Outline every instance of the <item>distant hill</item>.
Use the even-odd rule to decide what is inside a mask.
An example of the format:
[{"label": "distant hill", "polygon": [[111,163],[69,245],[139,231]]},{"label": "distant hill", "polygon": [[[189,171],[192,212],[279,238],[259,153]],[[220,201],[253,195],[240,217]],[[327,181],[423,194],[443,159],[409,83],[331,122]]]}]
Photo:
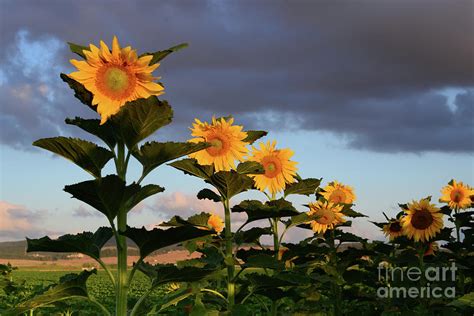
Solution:
[{"label": "distant hill", "polygon": [[[26,247],[27,245],[26,240],[18,241],[0,242],[0,259],[19,259],[48,260],[66,259],[72,253],[54,253],[48,252],[26,253]],[[103,248],[101,254],[102,257],[115,257],[116,255],[115,246],[116,244],[114,239],[112,237],[106,244]],[[138,255],[139,253],[137,246],[132,241],[128,239],[127,242],[129,247],[128,250],[129,255]],[[171,246],[160,250],[161,253],[171,251],[169,250],[183,249],[179,246]]]}]

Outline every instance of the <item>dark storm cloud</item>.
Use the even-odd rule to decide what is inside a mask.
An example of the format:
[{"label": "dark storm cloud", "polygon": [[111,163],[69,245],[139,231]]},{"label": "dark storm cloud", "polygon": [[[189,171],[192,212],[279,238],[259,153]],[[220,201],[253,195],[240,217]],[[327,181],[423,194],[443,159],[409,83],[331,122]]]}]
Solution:
[{"label": "dark storm cloud", "polygon": [[[473,112],[474,96],[474,48],[471,41],[474,36],[473,1],[336,1],[140,1],[136,3],[121,1],[50,1],[2,1],[1,39],[11,47],[0,54],[0,65],[11,65],[19,30],[28,30],[30,42],[47,43],[48,38],[81,43],[97,42],[103,38],[108,42],[116,33],[124,44],[129,43],[143,51],[152,51],[186,41],[192,44],[189,48],[168,58],[158,70],[166,86],[166,97],[175,106],[175,124],[166,129],[164,136],[180,135],[183,139],[194,116],[207,119],[212,115],[234,114],[241,123],[253,128],[275,129],[286,128],[328,131],[344,136],[350,147],[389,152],[421,152],[425,151],[474,152]],[[49,109],[55,109],[44,126],[33,124],[45,115],[41,110],[24,113],[15,110],[16,100],[12,89],[27,83],[35,87],[42,83],[30,77],[10,74],[2,87],[2,143],[21,144],[26,136],[14,133],[20,125],[32,124],[30,135],[54,135],[63,117],[78,115],[70,104],[77,105],[61,82],[49,83],[57,94],[57,98],[47,103]],[[57,69],[71,69],[66,62],[72,55],[64,48],[57,48]],[[448,88],[458,88],[461,92],[456,98],[454,108],[441,93]],[[37,99],[34,108],[42,106]]]}]

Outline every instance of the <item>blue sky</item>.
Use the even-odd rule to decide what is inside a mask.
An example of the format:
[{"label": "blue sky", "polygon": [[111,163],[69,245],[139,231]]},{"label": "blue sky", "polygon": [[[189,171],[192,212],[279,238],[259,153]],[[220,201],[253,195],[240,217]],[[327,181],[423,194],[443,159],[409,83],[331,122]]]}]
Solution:
[{"label": "blue sky", "polygon": [[[372,1],[350,2],[308,2],[190,1],[138,2],[133,4],[121,1],[88,3],[50,0],[39,5],[33,1],[2,1],[0,33],[6,47],[0,55],[0,164],[0,241],[93,230],[107,222],[61,189],[66,185],[89,179],[83,171],[66,161],[30,146],[35,139],[60,135],[84,137],[81,133],[63,123],[66,116],[96,117],[94,113],[74,99],[73,94],[59,78],[59,73],[73,71],[67,60],[75,57],[67,50],[66,41],[86,44],[103,39],[110,44],[113,34],[124,44],[131,44],[140,52],[158,50],[183,42],[190,42],[190,47],[167,58],[156,73],[162,77],[166,90],[165,97],[175,110],[175,122],[151,138],[161,140],[186,140],[193,117],[207,120],[213,115],[233,114],[237,122],[249,127],[269,130],[268,140],[276,139],[279,146],[292,148],[302,177],[324,177],[324,184],[335,179],[354,187],[358,198],[356,209],[370,216],[370,220],[382,220],[381,211],[396,214],[398,204],[431,195],[437,200],[440,188],[452,178],[474,185],[474,71],[472,62],[473,50],[470,40],[474,34],[474,24],[468,13],[473,5],[471,1],[460,1],[451,6],[435,1],[413,1],[397,5]],[[213,202],[196,200],[195,195],[204,184],[164,165],[147,178],[146,182],[166,186],[166,191],[140,205],[131,218],[131,224],[151,226],[175,214],[189,215],[197,211],[221,211]],[[381,238],[381,233],[365,219],[356,221],[354,230],[368,238]],[[252,192],[238,198],[262,198],[258,192]],[[137,176],[140,168],[132,167],[130,181]],[[297,205],[309,202],[305,197],[294,200]],[[296,231],[290,239],[302,238],[303,233]],[[430,19],[419,19],[428,14]]]}]

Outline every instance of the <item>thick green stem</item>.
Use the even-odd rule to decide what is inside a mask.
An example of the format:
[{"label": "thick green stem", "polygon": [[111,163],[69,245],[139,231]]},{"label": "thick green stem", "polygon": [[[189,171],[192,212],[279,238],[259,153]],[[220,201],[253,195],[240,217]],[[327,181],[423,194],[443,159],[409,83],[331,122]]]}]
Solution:
[{"label": "thick green stem", "polygon": [[[340,307],[341,299],[341,295],[340,286],[334,282],[333,281],[332,290],[334,298],[334,300],[333,311],[335,316],[337,316],[342,315],[341,306]],[[337,269],[338,264],[337,261],[337,248],[335,244],[335,234],[334,229],[332,229],[330,234],[329,243],[331,249],[330,258],[330,263]]]},{"label": "thick green stem", "polygon": [[228,310],[232,309],[235,302],[235,284],[234,278],[235,268],[233,256],[233,245],[231,227],[230,209],[229,204],[229,199],[225,198],[223,202],[224,206],[225,214],[225,231],[226,251],[227,277],[227,292]]},{"label": "thick green stem", "polygon": [[279,249],[280,245],[279,243],[278,226],[279,218],[275,218],[272,222],[273,228],[273,235],[274,245],[275,257],[278,261],[279,259]]},{"label": "thick green stem", "polygon": [[[127,209],[122,209],[118,211],[117,224],[118,234],[116,234],[117,250],[117,262],[118,274],[116,298],[116,316],[127,316],[127,311],[128,276],[127,273],[127,241],[125,236],[119,233],[126,230],[127,224]],[[126,168],[124,144],[119,141],[117,149],[117,160],[116,167],[118,176],[124,181],[126,181],[126,175],[125,177]]]}]

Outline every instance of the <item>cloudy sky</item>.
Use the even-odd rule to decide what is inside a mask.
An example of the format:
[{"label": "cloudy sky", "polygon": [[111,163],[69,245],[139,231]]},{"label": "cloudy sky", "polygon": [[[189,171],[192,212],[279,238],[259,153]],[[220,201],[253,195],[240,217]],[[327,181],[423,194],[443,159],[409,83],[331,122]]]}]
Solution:
[{"label": "cloudy sky", "polygon": [[[62,191],[64,185],[89,179],[80,169],[30,145],[35,139],[60,135],[86,137],[80,132],[64,124],[64,117],[97,117],[96,113],[79,103],[59,77],[59,73],[73,71],[68,59],[75,58],[66,45],[67,41],[85,45],[103,40],[110,44],[115,34],[123,45],[130,44],[140,52],[161,50],[186,41],[190,47],[168,57],[157,71],[166,87],[165,98],[174,106],[175,121],[152,138],[164,140],[184,140],[188,138],[188,128],[195,116],[206,121],[213,115],[234,115],[237,122],[247,127],[269,130],[268,140],[276,139],[279,146],[293,148],[302,177],[324,177],[324,184],[335,179],[354,186],[358,197],[356,209],[369,215],[372,220],[382,220],[382,211],[395,215],[398,203],[431,195],[437,200],[440,190],[452,177],[474,185],[474,34],[474,1],[337,1],[246,1],[106,1],[0,0],[0,34],[3,44],[0,53],[0,241],[91,230],[107,223],[92,210]],[[147,200],[132,213],[131,224],[151,226],[175,214],[189,215],[197,211],[222,211],[210,201],[197,201],[195,196],[203,183],[165,166],[148,177],[146,181],[166,186],[165,193]],[[381,238],[380,232],[365,220],[357,220],[354,229],[369,238]],[[139,167],[134,166],[130,179],[139,174]],[[263,197],[256,192],[238,198]],[[299,198],[294,204],[304,204],[310,200]],[[291,239],[299,238],[303,233],[295,232]]]}]

